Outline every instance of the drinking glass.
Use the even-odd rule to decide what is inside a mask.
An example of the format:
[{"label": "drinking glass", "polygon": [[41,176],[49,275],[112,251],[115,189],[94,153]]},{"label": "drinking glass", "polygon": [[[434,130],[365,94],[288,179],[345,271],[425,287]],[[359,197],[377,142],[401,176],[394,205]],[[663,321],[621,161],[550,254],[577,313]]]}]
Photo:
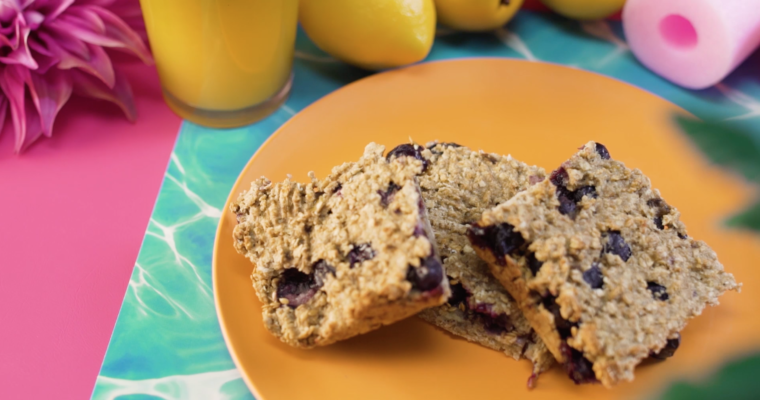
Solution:
[{"label": "drinking glass", "polygon": [[140,0],[151,47],[159,74],[165,100],[174,112],[186,119],[205,126],[225,128],[249,124],[265,117],[278,108],[287,99],[292,81],[292,65],[297,25],[298,0]]}]

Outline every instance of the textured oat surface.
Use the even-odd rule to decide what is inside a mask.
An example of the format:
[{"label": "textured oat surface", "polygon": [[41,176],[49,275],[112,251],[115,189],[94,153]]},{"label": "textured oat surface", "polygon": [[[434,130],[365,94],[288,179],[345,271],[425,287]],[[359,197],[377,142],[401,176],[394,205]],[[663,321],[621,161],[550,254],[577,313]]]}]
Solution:
[{"label": "textured oat surface", "polygon": [[252,275],[253,286],[263,305],[263,317],[267,329],[286,343],[301,347],[324,345],[368,331],[412,315],[427,307],[442,304],[450,293],[445,277],[434,290],[421,290],[406,279],[410,269],[424,274],[426,262],[438,264],[434,243],[426,232],[427,221],[416,181],[421,162],[405,158],[389,163],[383,157],[383,147],[370,143],[360,161],[336,167],[326,179],[318,180],[312,175],[312,183],[300,184],[288,180],[275,184],[261,177],[230,207],[239,220],[234,232],[235,248],[254,263]]},{"label": "textured oat surface", "polygon": [[500,283],[493,278],[486,263],[477,256],[467,240],[466,233],[468,224],[479,219],[483,211],[507,200],[520,191],[545,178],[543,169],[529,166],[510,157],[473,151],[465,147],[443,143],[429,143],[421,155],[428,161],[428,165],[419,177],[420,186],[446,272],[453,284],[459,285],[470,295],[465,299],[455,299],[438,307],[428,309],[420,313],[420,317],[450,332],[518,359],[524,357],[533,361],[535,372],[543,371],[553,363],[553,358],[522,315],[513,299]]},{"label": "textured oat surface", "polygon": [[[644,358],[661,350],[669,338],[675,338],[690,318],[700,314],[706,305],[717,305],[719,295],[726,291],[740,289],[732,275],[724,271],[715,254],[705,243],[689,238],[677,210],[665,202],[640,171],[626,168],[623,163],[609,159],[606,150],[591,141],[545,181],[517,195],[508,202],[485,212],[478,227],[506,227],[522,234],[500,249],[507,253],[506,257],[484,246],[477,248],[478,253],[488,261],[493,273],[518,301],[526,316],[552,352],[562,362],[593,363],[593,374],[606,386],[632,379],[634,367]],[[587,361],[568,357],[564,343],[581,352]]]}]

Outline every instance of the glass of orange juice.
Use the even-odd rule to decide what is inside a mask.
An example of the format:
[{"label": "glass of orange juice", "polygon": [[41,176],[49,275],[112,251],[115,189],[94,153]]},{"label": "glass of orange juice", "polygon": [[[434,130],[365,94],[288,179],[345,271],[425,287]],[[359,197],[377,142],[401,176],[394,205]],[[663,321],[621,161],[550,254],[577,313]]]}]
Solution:
[{"label": "glass of orange juice", "polygon": [[245,125],[263,118],[278,108],[288,97],[292,80],[292,65],[297,25],[298,0],[140,0],[151,46],[158,70],[165,99],[174,112],[186,119],[205,126],[225,128]]}]

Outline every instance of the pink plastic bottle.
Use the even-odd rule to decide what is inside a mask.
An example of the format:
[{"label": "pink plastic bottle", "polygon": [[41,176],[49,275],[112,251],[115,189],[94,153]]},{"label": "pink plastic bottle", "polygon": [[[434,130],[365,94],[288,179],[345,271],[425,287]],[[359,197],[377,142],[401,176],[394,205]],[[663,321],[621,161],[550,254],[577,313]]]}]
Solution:
[{"label": "pink plastic bottle", "polygon": [[623,12],[623,22],[626,36],[632,51],[641,62],[656,73],[677,84],[688,88],[699,89],[709,87],[719,82],[731,72],[760,45],[760,0],[628,0]]}]

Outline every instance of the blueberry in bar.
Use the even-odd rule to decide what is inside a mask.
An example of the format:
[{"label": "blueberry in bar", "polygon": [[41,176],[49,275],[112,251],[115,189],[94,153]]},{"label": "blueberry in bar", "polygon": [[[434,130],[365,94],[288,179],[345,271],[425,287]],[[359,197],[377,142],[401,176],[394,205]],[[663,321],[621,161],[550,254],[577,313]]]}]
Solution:
[{"label": "blueberry in bar", "polygon": [[536,374],[548,368],[554,361],[551,354],[523,316],[516,303],[505,288],[492,276],[486,263],[479,258],[470,244],[466,235],[469,224],[479,219],[483,211],[510,198],[517,193],[544,179],[544,170],[529,166],[510,157],[476,151],[457,144],[432,142],[424,146],[409,144],[399,145],[388,153],[388,159],[400,159],[404,157],[421,161],[424,167],[419,176],[419,182],[445,271],[449,279],[452,294],[446,304],[424,310],[419,314],[421,318],[449,332],[481,345],[503,352],[516,359],[527,358],[533,362]]},{"label": "blueberry in bar", "polygon": [[368,145],[360,160],[335,167],[330,175],[321,181],[311,173],[311,183],[302,184],[286,180],[277,184],[261,177],[230,206],[238,221],[233,233],[235,249],[254,264],[251,276],[256,294],[262,303],[264,324],[271,333],[287,344],[304,348],[325,345],[363,333],[411,316],[426,308],[444,303],[450,295],[450,289],[439,258],[417,182],[417,175],[423,168],[422,161],[409,158],[387,161],[383,155],[384,148],[373,143]]},{"label": "blueberry in bar", "polygon": [[739,291],[741,285],[723,268],[716,255],[707,245],[688,236],[677,209],[667,203],[640,170],[627,168],[623,163],[612,159],[607,147],[590,141],[545,180],[516,195],[506,202],[483,213],[482,218],[470,228],[468,235],[475,250],[489,265],[491,271],[517,301],[525,316],[550,350],[576,383],[600,381],[606,387],[633,379],[635,366],[648,357],[665,358],[673,356],[681,340],[680,332],[690,319],[700,314],[706,305],[717,305],[719,296],[729,290]]}]

